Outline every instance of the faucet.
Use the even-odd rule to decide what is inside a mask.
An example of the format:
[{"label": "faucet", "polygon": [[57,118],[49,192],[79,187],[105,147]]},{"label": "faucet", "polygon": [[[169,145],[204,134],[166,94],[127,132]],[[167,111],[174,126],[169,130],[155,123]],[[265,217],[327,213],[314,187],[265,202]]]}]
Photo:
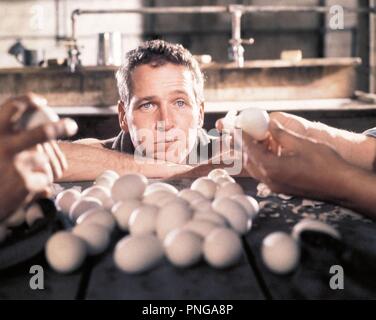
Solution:
[{"label": "faucet", "polygon": [[231,13],[232,27],[232,38],[228,41],[231,46],[232,60],[235,61],[236,65],[240,68],[244,67],[244,54],[245,50],[243,45],[252,45],[254,42],[254,38],[244,39],[241,38],[241,20],[243,13],[243,5],[229,5],[229,12]]}]

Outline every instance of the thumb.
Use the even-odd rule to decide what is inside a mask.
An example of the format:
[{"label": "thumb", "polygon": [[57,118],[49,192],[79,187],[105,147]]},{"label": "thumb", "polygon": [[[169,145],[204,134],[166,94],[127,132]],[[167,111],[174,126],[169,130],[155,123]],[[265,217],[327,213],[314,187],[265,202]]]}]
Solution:
[{"label": "thumb", "polygon": [[289,149],[295,149],[299,144],[300,146],[301,139],[298,135],[291,131],[283,127],[279,122],[275,120],[271,120],[269,126],[269,130],[271,135],[276,142],[284,148]]}]

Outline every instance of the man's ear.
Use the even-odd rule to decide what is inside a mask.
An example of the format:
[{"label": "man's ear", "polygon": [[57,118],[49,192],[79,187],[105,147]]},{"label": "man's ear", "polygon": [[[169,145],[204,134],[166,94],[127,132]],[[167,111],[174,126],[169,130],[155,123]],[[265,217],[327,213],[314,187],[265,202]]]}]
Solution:
[{"label": "man's ear", "polygon": [[125,110],[124,102],[120,100],[119,102],[118,100],[118,114],[119,124],[122,130],[126,133],[129,131],[126,119]]},{"label": "man's ear", "polygon": [[205,106],[203,101],[200,105],[199,121],[199,126],[202,127],[203,127],[204,123],[204,118]]}]

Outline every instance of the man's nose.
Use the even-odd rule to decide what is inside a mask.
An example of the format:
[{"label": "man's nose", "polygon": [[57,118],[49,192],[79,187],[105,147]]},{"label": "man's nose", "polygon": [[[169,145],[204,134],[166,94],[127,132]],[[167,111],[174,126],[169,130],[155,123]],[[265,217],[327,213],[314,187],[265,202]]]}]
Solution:
[{"label": "man's nose", "polygon": [[[162,104],[160,108],[159,122],[162,122],[164,130],[167,131],[173,127],[174,125],[173,115],[171,111],[171,108],[169,108],[168,104]],[[162,127],[162,124],[161,124],[157,127],[160,128]]]}]

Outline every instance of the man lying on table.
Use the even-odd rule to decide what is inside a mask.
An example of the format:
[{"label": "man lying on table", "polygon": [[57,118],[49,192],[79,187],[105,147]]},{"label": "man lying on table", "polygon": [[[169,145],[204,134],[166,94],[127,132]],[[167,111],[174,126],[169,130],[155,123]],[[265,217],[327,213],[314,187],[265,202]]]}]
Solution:
[{"label": "man lying on table", "polygon": [[[95,178],[106,169],[112,169],[121,174],[129,172],[139,172],[149,177],[168,177],[186,172],[192,169],[190,160],[200,160],[198,153],[204,148],[208,155],[204,160],[210,159],[211,141],[202,129],[204,118],[204,83],[202,73],[197,62],[188,50],[177,44],[173,44],[158,40],[146,42],[134,50],[127,53],[125,63],[117,72],[117,80],[120,98],[118,105],[118,113],[120,128],[119,136],[104,142],[96,139],[85,139],[70,143],[61,143],[60,146],[66,155],[69,163],[69,168],[62,180],[90,180]],[[145,159],[162,160],[154,161],[135,161],[135,153]]]},{"label": "man lying on table", "polygon": [[2,182],[0,185],[0,223],[16,210],[22,205],[29,202],[37,197],[48,195],[48,190],[51,186],[54,179],[60,178],[67,166],[65,158],[54,139],[70,136],[75,134],[77,130],[77,125],[70,119],[65,119],[55,123],[51,123],[28,130],[15,130],[14,128],[17,121],[23,114],[31,109],[40,108],[45,104],[44,99],[35,95],[26,95],[28,96],[13,98],[8,100],[0,106],[0,171],[2,174]]}]

